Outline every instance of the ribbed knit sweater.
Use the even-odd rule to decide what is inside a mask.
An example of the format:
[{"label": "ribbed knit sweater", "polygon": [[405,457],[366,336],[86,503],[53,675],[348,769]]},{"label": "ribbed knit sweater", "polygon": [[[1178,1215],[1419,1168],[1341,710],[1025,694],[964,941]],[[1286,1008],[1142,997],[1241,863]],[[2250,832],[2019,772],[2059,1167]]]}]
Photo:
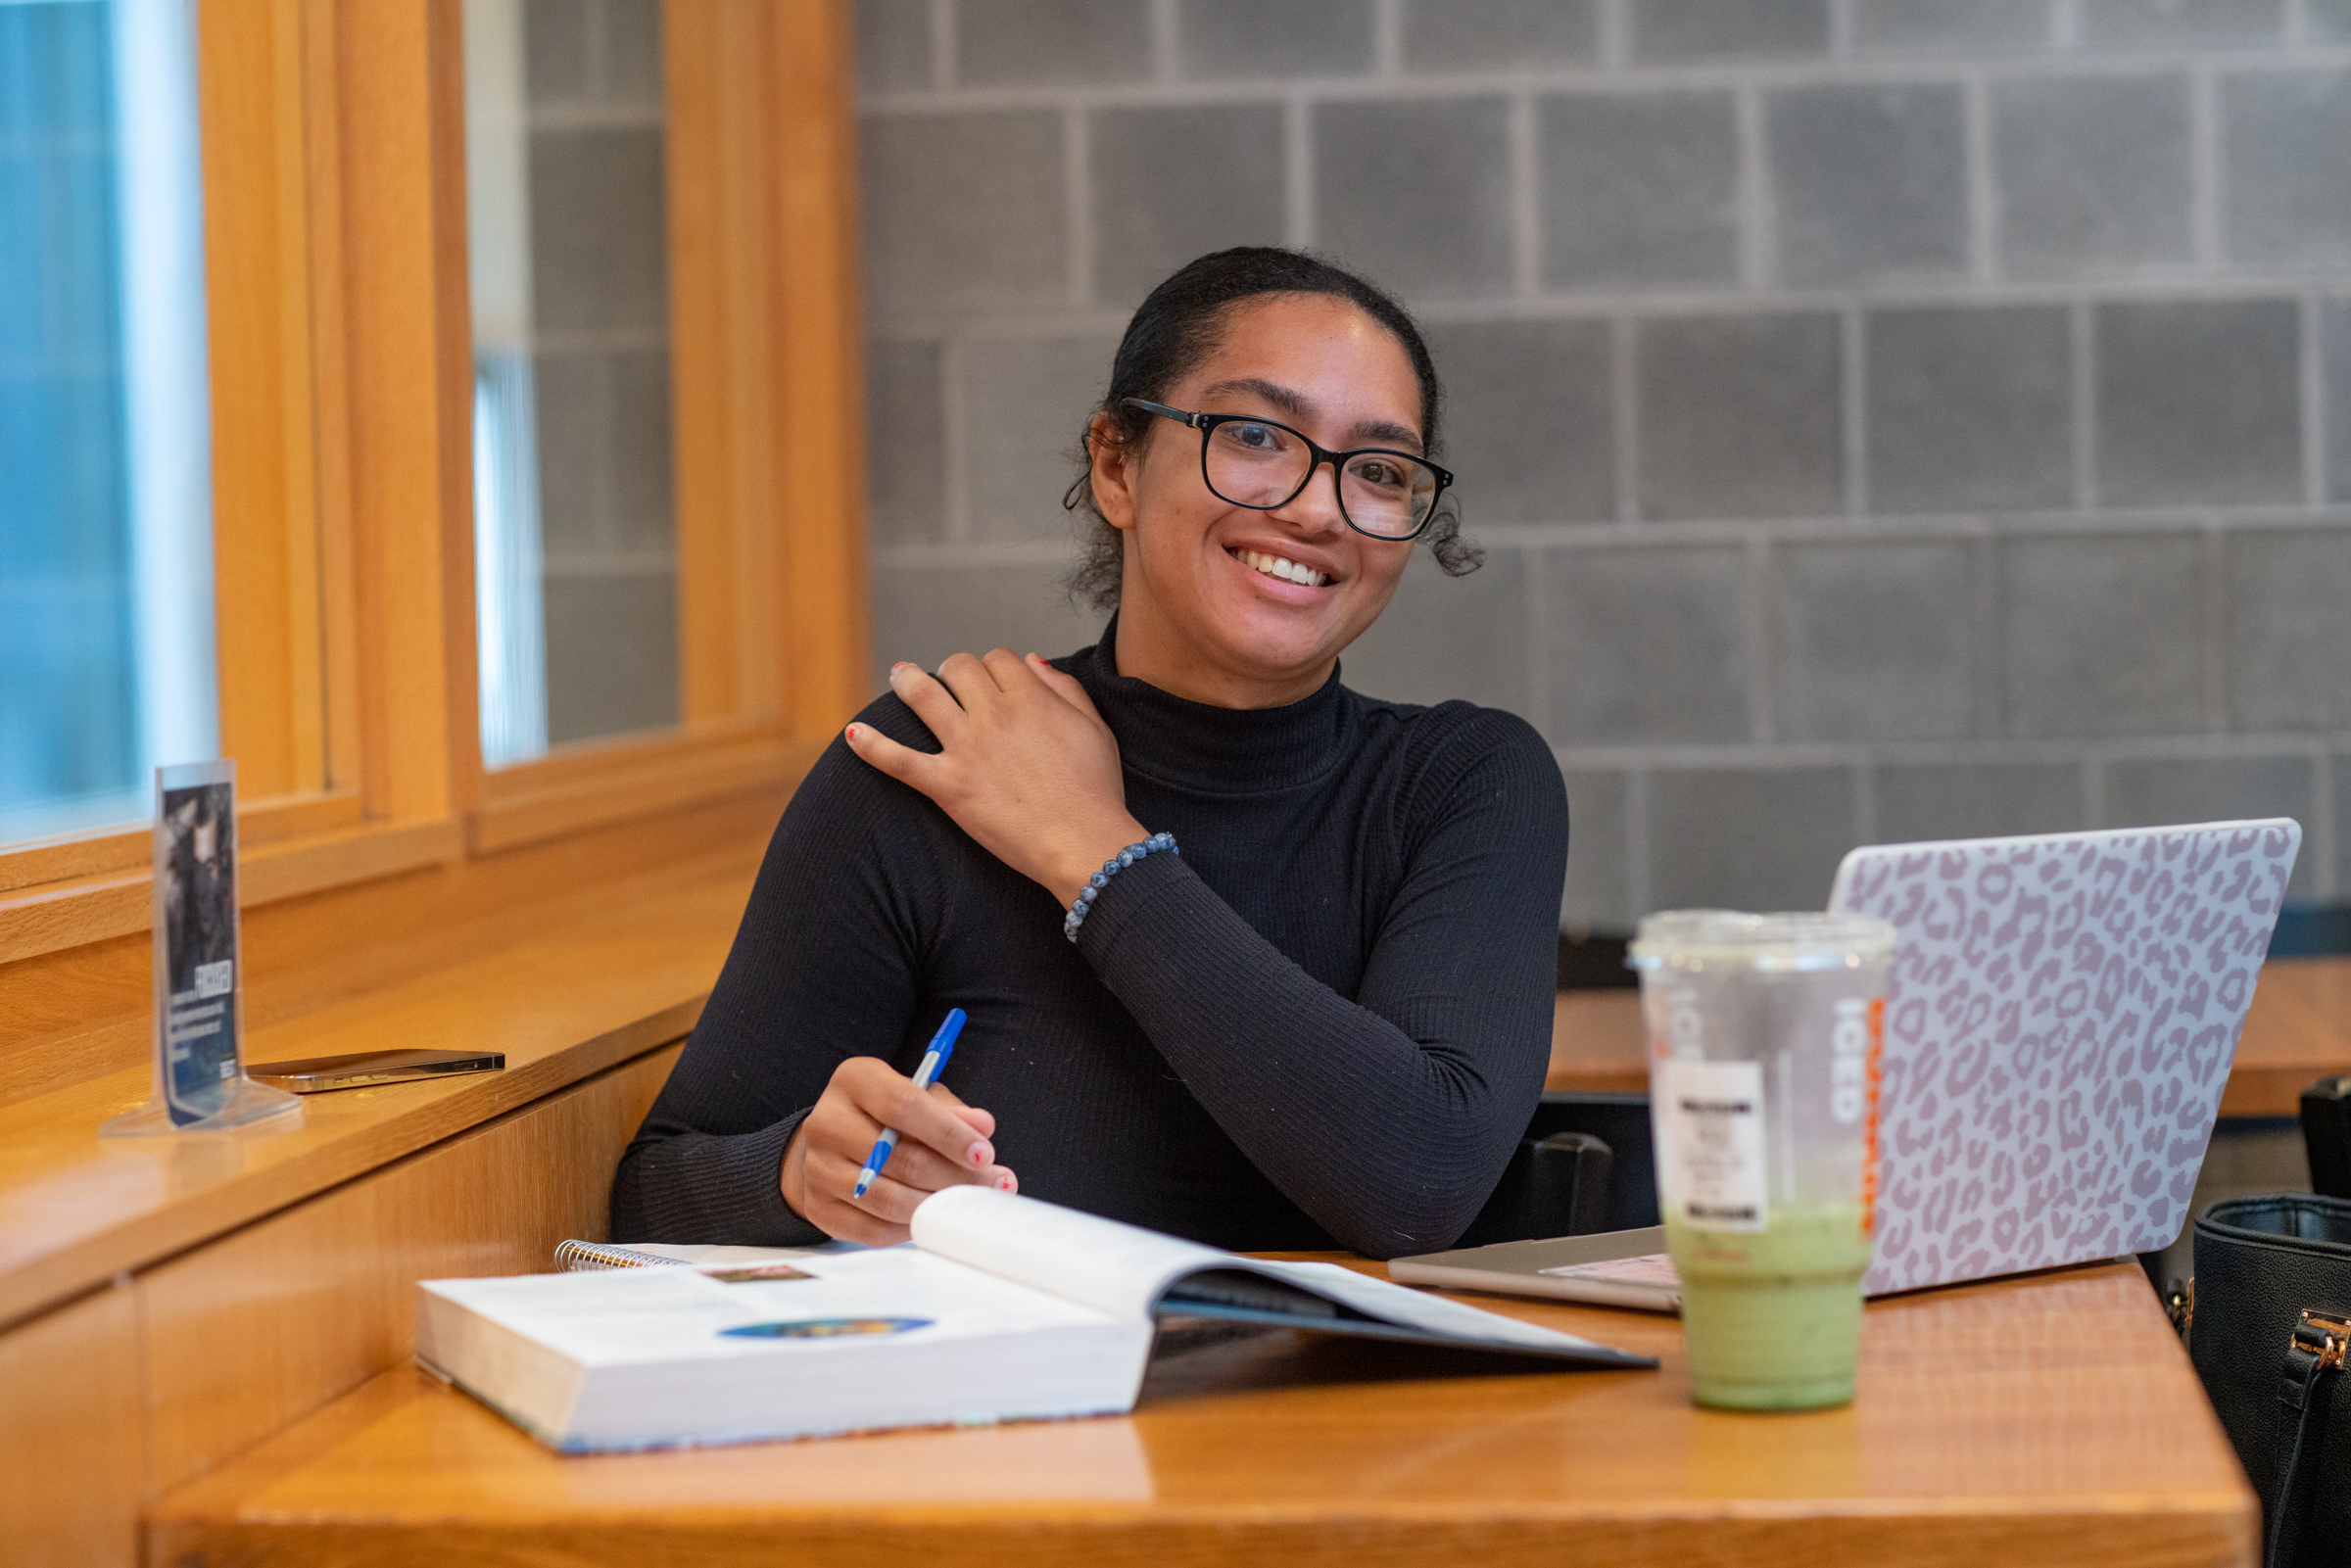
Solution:
[{"label": "ribbed knit sweater", "polygon": [[[1097,645],[1054,662],[1081,682],[1119,742],[1128,810],[1149,831],[1175,833],[1180,854],[1152,854],[1110,879],[1072,944],[1054,896],[983,849],[927,798],[833,743],[811,770],[779,824],[725,967],[679,1065],[620,1164],[612,1196],[612,1235],[639,1241],[804,1245],[824,1238],[782,1201],[779,1166],[787,1142],[843,1059],[871,1054],[909,1073],[950,1006],[970,1014],[945,1080],[963,1100],[996,1115],[995,1150],[1029,1195],[1234,1250],[1348,1248],[1379,1259],[1449,1246],[1488,1197],[1540,1094],[1548,1057],[1568,816],[1561,778],[1545,742],[1519,718],[1457,701],[1426,709],[1369,699],[1331,680],[1296,704],[1254,711],[1202,706],[1116,673],[1114,620]],[[858,717],[898,741],[936,752],[937,740],[895,695],[883,695]]]}]

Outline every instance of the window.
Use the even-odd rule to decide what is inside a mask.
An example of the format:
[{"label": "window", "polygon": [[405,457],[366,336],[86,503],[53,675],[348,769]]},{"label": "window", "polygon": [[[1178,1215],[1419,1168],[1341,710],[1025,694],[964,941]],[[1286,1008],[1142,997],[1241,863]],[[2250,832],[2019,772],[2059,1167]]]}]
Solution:
[{"label": "window", "polygon": [[652,0],[469,0],[464,7],[467,202],[474,352],[476,581],[483,759],[490,768],[526,759],[565,742],[673,727],[680,721],[677,546],[672,476],[664,104],[659,5]]},{"label": "window", "polygon": [[204,264],[191,14],[186,0],[7,0],[0,4],[0,844],[147,816],[151,768],[214,755],[218,740],[213,640]]},{"label": "window", "polygon": [[[465,129],[499,118],[467,101],[467,5],[403,0],[0,0],[0,966],[53,954],[72,972],[120,979],[114,940],[149,927],[148,832],[71,830],[143,815],[146,761],[221,753],[237,760],[250,927],[354,961],[509,903],[521,908],[577,874],[681,863],[772,822],[777,798],[866,696],[848,8],[747,0],[506,0],[504,151],[484,172]],[[103,762],[35,785],[25,736],[64,734]],[[504,255],[469,256],[469,209],[505,215]],[[508,720],[483,725],[484,664],[504,658]],[[47,1026],[39,1011],[0,1024],[0,1051]],[[476,499],[486,499],[489,567],[478,572]],[[488,309],[479,333],[467,308],[479,279]]]}]

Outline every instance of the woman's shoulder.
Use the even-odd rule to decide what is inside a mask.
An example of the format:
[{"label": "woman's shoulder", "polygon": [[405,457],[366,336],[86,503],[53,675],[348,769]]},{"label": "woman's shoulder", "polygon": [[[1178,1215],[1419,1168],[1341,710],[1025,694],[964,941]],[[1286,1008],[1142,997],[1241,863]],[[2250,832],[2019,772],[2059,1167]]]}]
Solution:
[{"label": "woman's shoulder", "polygon": [[1463,699],[1447,700],[1429,706],[1379,698],[1342,687],[1347,696],[1356,706],[1367,732],[1386,736],[1416,753],[1430,755],[1443,750],[1551,757],[1550,747],[1530,722],[1509,710],[1482,706]]},{"label": "woman's shoulder", "polygon": [[1373,752],[1385,755],[1415,794],[1445,793],[1473,776],[1544,794],[1564,794],[1562,779],[1551,746],[1528,721],[1513,712],[1458,699],[1423,705],[1384,700],[1344,689],[1357,708]]},{"label": "woman's shoulder", "polygon": [[[869,822],[889,832],[901,831],[907,819],[920,820],[938,815],[936,807],[917,791],[865,763],[849,749],[842,735],[837,732],[809,766],[786,809],[784,822],[789,828],[795,820],[833,832],[854,822]],[[936,754],[941,747],[933,733],[896,694],[886,691],[858,712],[853,720],[914,749]]]}]

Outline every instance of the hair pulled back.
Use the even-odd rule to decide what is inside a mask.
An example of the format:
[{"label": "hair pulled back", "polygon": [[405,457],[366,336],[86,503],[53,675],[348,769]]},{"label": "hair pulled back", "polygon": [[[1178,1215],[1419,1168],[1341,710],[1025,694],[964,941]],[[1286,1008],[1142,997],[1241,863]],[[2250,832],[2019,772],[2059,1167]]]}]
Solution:
[{"label": "hair pulled back", "polygon": [[[1242,247],[1213,253],[1189,262],[1156,287],[1131,317],[1115,356],[1108,389],[1080,441],[1080,474],[1063,499],[1064,506],[1088,518],[1080,560],[1067,581],[1072,594],[1104,610],[1119,602],[1124,561],[1123,535],[1104,518],[1091,489],[1091,443],[1100,439],[1118,448],[1134,448],[1151,435],[1156,416],[1124,404],[1130,397],[1156,402],[1219,347],[1233,308],[1249,301],[1279,294],[1320,294],[1348,301],[1388,330],[1408,354],[1421,393],[1423,442],[1431,459],[1440,455],[1441,386],[1422,335],[1397,301],[1371,283],[1314,256],[1281,248]],[[1449,493],[1422,538],[1440,568],[1452,576],[1465,575],[1482,564],[1482,551],[1462,536],[1454,498]],[[1107,429],[1097,434],[1092,420],[1106,415]]]}]

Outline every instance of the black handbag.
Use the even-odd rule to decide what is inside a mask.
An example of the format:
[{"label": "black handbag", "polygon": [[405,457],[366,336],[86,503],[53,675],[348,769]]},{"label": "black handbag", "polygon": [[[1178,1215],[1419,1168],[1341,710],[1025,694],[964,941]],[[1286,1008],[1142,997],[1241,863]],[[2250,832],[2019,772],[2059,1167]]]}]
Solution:
[{"label": "black handbag", "polygon": [[2351,1568],[2351,1399],[2343,1395],[2345,1354],[2351,1351],[2351,1201],[2305,1195],[2276,1195],[2215,1203],[2195,1223],[2188,1338],[2191,1359],[2264,1506],[2266,1568]]}]

